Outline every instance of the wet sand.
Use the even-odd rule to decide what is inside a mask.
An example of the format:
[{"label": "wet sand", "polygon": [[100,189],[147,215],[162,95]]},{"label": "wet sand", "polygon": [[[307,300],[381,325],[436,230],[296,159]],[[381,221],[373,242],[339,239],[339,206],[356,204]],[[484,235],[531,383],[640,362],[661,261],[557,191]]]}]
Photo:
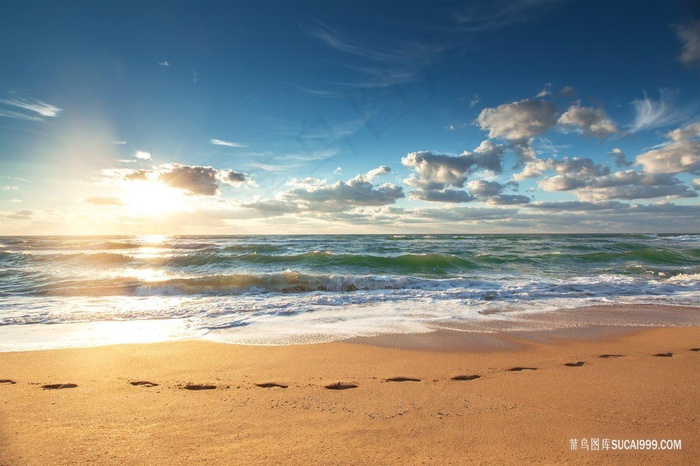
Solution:
[{"label": "wet sand", "polygon": [[[86,464],[398,464],[698,464],[700,460],[700,326],[666,328],[606,328],[596,332],[474,334],[447,330],[434,334],[388,339],[280,347],[235,346],[194,340],[140,345],[121,345],[77,349],[0,353],[0,465]],[[681,440],[681,450],[604,450],[604,439]],[[456,333],[464,340],[483,338],[500,344],[458,346]],[[601,451],[582,450],[581,439],[599,439]],[[453,341],[442,348],[414,342],[432,336],[432,341]],[[577,439],[577,450],[571,450],[571,439]]]}]

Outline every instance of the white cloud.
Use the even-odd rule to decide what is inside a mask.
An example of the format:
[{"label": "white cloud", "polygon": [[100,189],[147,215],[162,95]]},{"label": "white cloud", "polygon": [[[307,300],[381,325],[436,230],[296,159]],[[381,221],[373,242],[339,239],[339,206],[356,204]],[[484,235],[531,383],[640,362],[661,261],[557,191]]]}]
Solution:
[{"label": "white cloud", "polygon": [[391,172],[391,168],[387,166],[384,165],[377,168],[371,170],[364,175],[364,179],[371,181],[376,177],[378,176],[382,176],[390,173]]},{"label": "white cloud", "polygon": [[617,128],[613,121],[609,119],[604,110],[590,107],[581,107],[579,103],[571,106],[566,112],[562,114],[558,121],[559,125],[576,128],[586,136],[601,138],[607,137],[618,132]]},{"label": "white cloud", "polygon": [[696,193],[678,179],[669,174],[663,173],[650,174],[632,170],[626,170],[602,176],[584,176],[572,174],[560,174],[540,180],[538,184],[544,191],[569,191],[573,190],[575,195],[582,201],[594,201],[616,199],[632,200],[637,199],[647,199],[660,197],[675,198],[686,198],[697,197]]},{"label": "white cloud", "polygon": [[[578,183],[576,180],[569,180],[566,178],[573,178],[590,177],[607,175],[610,171],[608,167],[595,163],[592,159],[575,157],[571,158],[565,157],[561,160],[553,159],[534,159],[527,162],[522,172],[514,174],[513,179],[519,181],[540,176],[547,171],[555,171],[559,176],[555,179],[549,182],[545,182],[545,186],[572,186]],[[560,189],[551,189],[554,190],[562,190]]]},{"label": "white cloud", "polygon": [[127,144],[127,141],[119,140],[115,141],[112,141],[112,144],[119,145],[123,145]]},{"label": "white cloud", "polygon": [[632,104],[635,110],[635,119],[629,129],[630,133],[667,126],[687,119],[690,113],[689,108],[678,108],[675,103],[678,92],[663,88],[658,90],[660,95],[659,100],[654,100],[644,93],[644,98],[640,100],[634,100]]},{"label": "white cloud", "polygon": [[475,180],[468,183],[468,187],[470,192],[475,195],[488,197],[497,195],[501,193],[504,187],[499,183],[494,181],[480,180]]},{"label": "white cloud", "polygon": [[674,173],[691,172],[700,170],[700,122],[696,122],[679,129],[669,132],[666,136],[670,141],[660,148],[652,150],[637,156],[636,161],[643,166],[644,171],[650,173]]},{"label": "white cloud", "polygon": [[677,33],[683,44],[683,49],[679,58],[682,63],[689,67],[696,67],[700,66],[700,19],[690,22],[677,28]]},{"label": "white cloud", "polygon": [[606,188],[578,190],[575,195],[580,199],[586,201],[617,199],[633,200],[640,199],[648,199],[661,197],[672,198],[688,198],[697,197],[697,194],[685,185],[679,183],[672,185],[650,186],[635,185],[615,186]]},{"label": "white cloud", "polygon": [[20,98],[12,98],[8,99],[0,99],[0,104],[2,104],[16,107],[36,113],[44,117],[57,117],[63,110],[52,105],[36,99]]},{"label": "white cloud", "polygon": [[557,175],[543,179],[538,182],[539,187],[546,191],[566,191],[576,189],[587,186],[588,182],[587,180],[575,176],[567,175]]},{"label": "white cloud", "polygon": [[320,183],[316,186],[310,186],[298,187],[288,191],[282,196],[284,200],[303,204],[307,210],[342,210],[357,206],[378,206],[392,204],[398,199],[405,197],[402,187],[388,183],[378,186],[373,185],[365,175],[360,175],[347,181],[339,181],[331,185]]},{"label": "white cloud", "polygon": [[161,66],[170,67],[171,65],[167,60],[165,61],[157,63]]},{"label": "white cloud", "polygon": [[4,191],[19,191],[19,186],[11,185],[6,185],[1,188]]},{"label": "white cloud", "polygon": [[138,150],[134,153],[134,157],[135,157],[142,160],[149,160],[151,159],[151,155],[149,152],[145,151]]},{"label": "white cloud", "polygon": [[534,158],[531,160],[527,161],[522,171],[513,175],[513,179],[516,181],[522,181],[529,178],[534,178],[542,175],[546,171],[555,169],[555,161],[552,159],[538,159]]},{"label": "white cloud", "polygon": [[463,187],[467,178],[467,174],[474,165],[474,160],[469,156],[454,156],[434,154],[426,151],[410,153],[401,159],[402,164],[407,167],[413,168],[415,173],[410,176],[405,182],[410,185],[427,189],[442,189],[449,186]]},{"label": "white cloud", "polygon": [[468,175],[478,169],[483,169],[498,173],[502,171],[501,162],[506,149],[503,144],[495,144],[489,140],[485,140],[472,152],[466,151],[459,156],[440,155],[425,151],[410,153],[401,159],[403,165],[415,171],[405,182],[411,186],[419,187],[425,190],[442,190],[448,186],[463,187]]},{"label": "white cloud", "polygon": [[0,117],[3,117],[23,120],[30,121],[43,121],[43,118],[30,115],[28,115],[10,110],[4,109],[0,109]]},{"label": "white cloud", "polygon": [[214,139],[210,139],[210,143],[214,145],[227,146],[225,147],[240,148],[247,147],[246,145],[234,142],[224,141],[226,140]]},{"label": "white cloud", "polygon": [[556,125],[557,119],[557,111],[555,105],[550,102],[531,100],[524,100],[502,105],[495,108],[487,108],[481,111],[478,120],[481,130],[489,130],[489,138],[502,138],[512,142],[522,144],[535,135],[543,132]]}]

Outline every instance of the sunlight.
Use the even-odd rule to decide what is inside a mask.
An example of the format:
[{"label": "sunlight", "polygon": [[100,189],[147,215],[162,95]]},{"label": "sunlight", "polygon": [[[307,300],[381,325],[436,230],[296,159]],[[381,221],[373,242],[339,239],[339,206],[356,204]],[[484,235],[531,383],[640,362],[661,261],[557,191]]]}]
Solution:
[{"label": "sunlight", "polygon": [[181,191],[153,181],[137,181],[125,183],[123,186],[125,192],[122,199],[130,214],[138,216],[157,216],[179,210],[184,210],[185,196]]}]

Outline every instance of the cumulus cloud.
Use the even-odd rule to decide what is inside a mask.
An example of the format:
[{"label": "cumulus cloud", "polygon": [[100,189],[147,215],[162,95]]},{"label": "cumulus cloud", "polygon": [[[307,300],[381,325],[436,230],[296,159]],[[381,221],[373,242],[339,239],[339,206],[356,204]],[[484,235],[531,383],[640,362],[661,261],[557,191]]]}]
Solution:
[{"label": "cumulus cloud", "polygon": [[[601,176],[607,175],[610,171],[609,167],[600,164],[596,164],[592,159],[575,157],[571,158],[565,157],[561,160],[553,159],[534,159],[527,162],[522,172],[514,174],[513,179],[517,181],[521,181],[525,179],[538,177],[542,175],[547,171],[555,171],[557,175],[554,180],[545,183],[552,187],[557,186],[572,186],[577,183],[577,178]],[[561,189],[551,189],[554,190],[563,190]],[[568,189],[575,189],[572,187]]]},{"label": "cumulus cloud", "polygon": [[587,186],[589,182],[585,179],[570,175],[557,175],[540,180],[538,184],[540,188],[546,191],[569,191]]},{"label": "cumulus cloud", "polygon": [[236,185],[246,181],[246,175],[230,170],[218,170],[208,166],[192,166],[173,163],[171,164],[162,165],[159,171],[158,180],[172,187],[184,190],[189,194],[209,196],[218,195],[220,184],[225,184]]},{"label": "cumulus cloud", "polygon": [[575,128],[586,136],[600,138],[605,138],[619,131],[613,121],[609,119],[604,110],[590,107],[582,107],[578,104],[571,106],[566,112],[562,114],[558,121],[558,125]]},{"label": "cumulus cloud", "polygon": [[513,175],[513,179],[516,181],[522,181],[529,178],[541,177],[546,171],[555,169],[555,159],[541,159],[533,158],[526,163],[522,171]]},{"label": "cumulus cloud", "polygon": [[700,165],[700,122],[696,122],[670,132],[666,136],[670,141],[662,147],[648,151],[636,157],[636,161],[643,166],[644,171],[650,173],[678,173],[700,171]]},{"label": "cumulus cloud", "polygon": [[692,181],[692,184],[695,190],[700,190],[700,178],[697,178]]},{"label": "cumulus cloud", "polygon": [[629,129],[630,133],[634,133],[643,130],[658,128],[674,124],[680,121],[687,119],[690,113],[690,108],[679,108],[675,102],[679,92],[663,88],[659,90],[660,98],[657,100],[650,98],[645,91],[643,99],[635,100],[632,102],[635,112],[635,119]]},{"label": "cumulus cloud", "polygon": [[624,152],[618,148],[614,148],[608,155],[612,157],[617,167],[626,167],[633,166],[634,162],[626,159]]},{"label": "cumulus cloud", "polygon": [[391,172],[391,168],[387,166],[384,165],[377,168],[371,170],[364,175],[365,180],[371,181],[376,177],[385,175],[390,173]]},{"label": "cumulus cloud", "polygon": [[219,170],[209,166],[192,166],[173,163],[164,164],[152,169],[140,169],[136,170],[122,169],[110,169],[102,171],[109,177],[122,179],[128,181],[146,181],[161,182],[171,187],[180,189],[191,195],[213,196],[218,195],[220,186],[226,184],[235,186],[246,182],[251,183],[247,175],[231,170]]},{"label": "cumulus cloud", "polygon": [[637,185],[633,185],[615,186],[604,188],[580,190],[576,194],[579,199],[595,201],[596,200],[621,199],[629,200],[659,198],[659,197],[676,198],[688,198],[697,197],[697,193],[693,191],[684,184],[679,183],[672,185],[651,186]]},{"label": "cumulus cloud", "polygon": [[491,141],[484,141],[472,152],[465,151],[461,156],[454,156],[435,154],[425,151],[410,153],[401,160],[403,165],[414,170],[413,174],[405,180],[407,184],[427,190],[440,190],[450,186],[463,187],[469,174],[478,169],[485,169],[497,173],[502,171],[501,162],[506,149],[503,144],[495,144]]},{"label": "cumulus cloud", "polygon": [[410,193],[409,196],[412,199],[422,200],[432,202],[461,203],[471,202],[477,200],[477,197],[472,195],[468,191],[447,188],[446,189],[436,190],[430,190],[418,189]]},{"label": "cumulus cloud", "polygon": [[138,150],[134,153],[134,157],[135,157],[142,160],[149,160],[151,159],[151,155],[149,152],[140,150]]},{"label": "cumulus cloud", "polygon": [[487,197],[494,196],[499,194],[503,191],[504,187],[503,185],[499,183],[494,181],[480,180],[475,180],[468,183],[468,187],[470,192],[475,195],[480,196]]},{"label": "cumulus cloud", "polygon": [[405,180],[408,185],[428,189],[442,189],[449,186],[463,187],[467,178],[467,174],[474,165],[474,160],[468,156],[454,156],[435,154],[425,151],[410,153],[401,159],[402,164],[406,167],[413,169],[415,173]]},{"label": "cumulus cloud", "polygon": [[677,33],[683,44],[683,48],[679,60],[688,67],[700,67],[700,19],[697,19],[690,22],[677,28]]},{"label": "cumulus cloud", "polygon": [[310,187],[300,187],[288,191],[284,196],[287,200],[301,202],[305,204],[310,210],[320,210],[329,209],[334,210],[357,206],[376,206],[392,204],[398,199],[405,197],[402,187],[388,183],[377,187],[361,175],[346,181],[339,181],[333,184]]},{"label": "cumulus cloud", "polygon": [[533,136],[541,133],[556,125],[557,121],[557,111],[554,103],[528,99],[520,101],[501,105],[495,108],[487,108],[481,111],[477,121],[482,130],[489,130],[489,138],[501,138],[513,143],[524,144]]},{"label": "cumulus cloud", "polygon": [[681,198],[698,197],[696,193],[678,179],[669,174],[662,173],[658,174],[650,174],[632,170],[626,170],[599,177],[580,177],[569,175],[558,175],[540,180],[539,185],[544,191],[564,191],[575,190],[574,194],[582,201],[594,201],[616,199],[624,199],[628,200],[658,198],[658,197]]}]

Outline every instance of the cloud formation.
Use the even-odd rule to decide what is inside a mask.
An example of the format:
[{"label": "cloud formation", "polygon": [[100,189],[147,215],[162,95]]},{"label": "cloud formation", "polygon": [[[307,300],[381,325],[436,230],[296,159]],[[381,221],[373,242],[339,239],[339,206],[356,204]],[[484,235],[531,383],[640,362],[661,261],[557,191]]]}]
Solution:
[{"label": "cloud formation", "polygon": [[566,112],[562,114],[558,121],[559,125],[566,127],[571,127],[576,129],[586,136],[600,138],[605,138],[618,132],[616,125],[609,118],[603,109],[598,109],[590,107],[581,107],[579,103],[571,106]]},{"label": "cloud formation", "polygon": [[[14,98],[0,98],[0,104],[20,109],[22,111],[18,111],[7,109],[0,109],[0,116],[31,121],[42,121],[46,117],[57,117],[63,110],[45,102],[35,99],[18,97]],[[35,113],[41,116],[36,116],[31,113]]]},{"label": "cloud formation", "polygon": [[648,173],[679,173],[700,171],[700,122],[696,122],[670,132],[665,135],[670,141],[658,149],[654,149],[637,156],[636,161],[643,166],[643,170]]},{"label": "cloud formation", "polygon": [[192,166],[173,163],[171,164],[162,165],[157,179],[172,187],[184,190],[190,194],[197,195],[212,196],[218,194],[220,184],[238,185],[246,180],[245,174],[236,172],[232,170],[218,170],[208,166]]},{"label": "cloud formation", "polygon": [[619,148],[614,148],[608,155],[612,157],[616,166],[619,167],[626,167],[633,166],[634,162],[626,159],[626,156],[623,151]]},{"label": "cloud formation", "polygon": [[659,89],[659,99],[657,100],[650,98],[645,91],[643,99],[635,100],[632,102],[635,112],[635,119],[628,131],[634,133],[643,130],[659,128],[671,125],[687,119],[691,112],[689,108],[679,108],[676,103],[678,92],[665,88]]},{"label": "cloud formation", "polygon": [[689,67],[700,67],[700,19],[692,21],[677,28],[677,33],[683,44],[683,48],[679,60],[685,65]]},{"label": "cloud formation", "polygon": [[224,141],[226,140],[214,139],[210,139],[210,143],[214,145],[224,146],[228,147],[237,148],[242,148],[247,147],[246,145],[234,142]]},{"label": "cloud formation", "polygon": [[136,170],[120,169],[103,170],[108,177],[119,178],[128,181],[144,181],[161,182],[171,187],[183,190],[190,195],[212,196],[219,195],[220,185],[228,185],[237,186],[250,181],[247,175],[231,170],[219,170],[209,166],[194,166],[173,163],[169,164],[163,164],[153,169],[140,169]]},{"label": "cloud formation", "polygon": [[661,197],[676,198],[687,198],[698,197],[696,193],[678,179],[669,174],[664,173],[654,174],[645,173],[634,170],[625,170],[603,176],[596,176],[582,177],[569,174],[562,174],[540,180],[538,184],[544,191],[569,191],[574,190],[574,194],[582,201],[595,201],[617,199],[633,200],[638,199],[648,199]]},{"label": "cloud formation", "polygon": [[542,133],[556,125],[557,121],[557,110],[553,103],[544,101],[527,99],[520,101],[501,105],[495,108],[487,108],[481,111],[477,121],[482,130],[489,130],[489,138],[501,138],[516,144],[524,144],[533,136]]},{"label": "cloud formation", "polygon": [[134,153],[134,157],[136,157],[138,159],[145,160],[149,160],[151,159],[151,155],[149,152],[140,150],[138,150]]}]

